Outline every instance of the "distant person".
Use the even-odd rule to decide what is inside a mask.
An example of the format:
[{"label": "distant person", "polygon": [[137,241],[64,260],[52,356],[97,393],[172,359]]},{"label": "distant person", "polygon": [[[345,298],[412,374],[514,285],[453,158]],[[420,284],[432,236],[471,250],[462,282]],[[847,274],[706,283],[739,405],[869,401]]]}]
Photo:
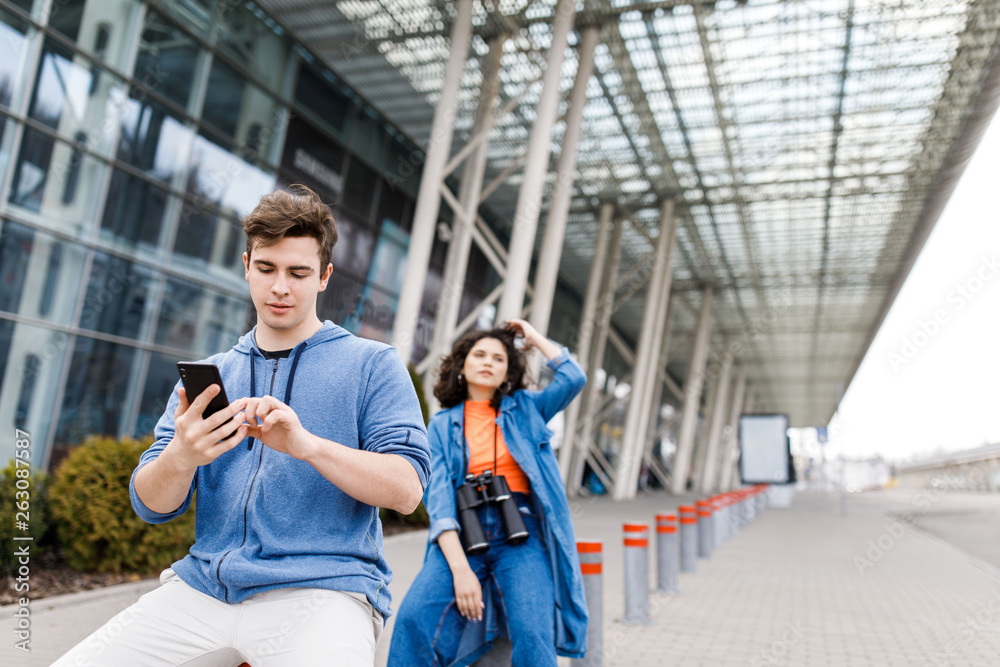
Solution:
[{"label": "distant person", "polygon": [[[587,379],[578,364],[525,321],[512,318],[506,328],[473,331],[460,338],[442,364],[434,392],[444,409],[430,421],[431,479],[424,499],[432,523],[424,565],[400,606],[389,651],[389,667],[421,665],[467,665],[488,651],[496,637],[510,637],[513,667],[554,667],[558,656],[583,657],[586,647],[587,610],[569,509],[557,461],[549,445],[550,433],[545,424],[580,392]],[[542,391],[525,390],[525,358],[515,345],[515,335],[523,335],[526,349],[537,347],[555,372],[554,380]],[[513,493],[506,508],[524,523],[513,530],[500,499],[506,486]],[[461,508],[487,497],[479,508],[462,512]],[[504,478],[507,484],[497,484],[498,475]]]},{"label": "distant person", "polygon": [[163,523],[184,514],[196,493],[196,539],[188,555],[161,574],[161,584],[61,658],[55,665],[235,666],[247,660],[253,667],[286,667],[327,664],[371,667],[385,618],[389,615],[391,570],[384,558],[378,506],[409,513],[417,507],[430,472],[426,433],[414,388],[398,353],[390,346],[356,337],[340,327],[317,317],[317,294],[327,288],[337,230],[330,210],[310,189],[299,186],[265,195],[242,223],[248,240],[243,261],[258,324],[230,350],[206,360],[219,366],[230,406],[205,420],[201,413],[219,389],[215,384],[192,400],[178,383],[155,429],[155,442],[141,458],[129,486],[135,512],[148,523]]}]

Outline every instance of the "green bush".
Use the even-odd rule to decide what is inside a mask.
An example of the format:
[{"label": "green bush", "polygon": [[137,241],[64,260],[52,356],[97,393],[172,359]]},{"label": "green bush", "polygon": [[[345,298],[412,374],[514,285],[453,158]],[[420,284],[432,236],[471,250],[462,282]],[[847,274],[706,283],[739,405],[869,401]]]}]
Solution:
[{"label": "green bush", "polygon": [[[430,523],[427,512],[422,502],[412,514],[404,515],[390,509],[380,508],[380,519],[384,525],[400,525],[410,527],[429,527]],[[420,406],[425,426],[429,421],[429,409],[425,398],[422,377],[418,374],[413,366],[409,364],[408,369]]]},{"label": "green bush", "polygon": [[61,552],[70,566],[82,571],[153,573],[163,569],[186,554],[195,537],[193,504],[184,515],[164,524],[153,525],[143,522],[132,510],[129,495],[129,479],[141,455],[150,444],[129,439],[116,441],[108,437],[92,437],[72,451],[56,472],[49,493],[49,502]]},{"label": "green bush", "polygon": [[[46,549],[50,541],[50,524],[47,495],[48,476],[41,472],[31,473],[29,468],[17,465],[13,458],[0,473],[0,544],[5,545],[0,555],[0,574],[7,576],[16,571],[18,563],[13,551],[23,545],[28,545],[32,559]],[[24,521],[29,527],[27,531],[17,529],[17,521]],[[32,537],[31,541],[14,541],[13,537]]]}]

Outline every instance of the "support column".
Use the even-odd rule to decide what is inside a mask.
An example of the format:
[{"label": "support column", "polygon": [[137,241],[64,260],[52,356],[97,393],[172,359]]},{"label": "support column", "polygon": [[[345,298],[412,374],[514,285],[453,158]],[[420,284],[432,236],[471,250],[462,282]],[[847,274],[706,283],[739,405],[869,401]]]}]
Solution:
[{"label": "support column", "polygon": [[[646,416],[646,430],[644,440],[644,449],[642,454],[644,458],[646,450],[655,446],[656,440],[649,437],[658,435],[657,427],[659,423],[659,417],[662,404],[664,382],[660,379],[660,372],[666,372],[666,368],[669,358],[669,350],[671,334],[671,329],[670,325],[673,315],[674,302],[667,288],[667,304],[664,310],[664,329],[661,341],[659,359],[652,378],[652,383]],[[676,242],[676,237],[671,245],[671,268]],[[658,461],[662,464],[662,460]]]},{"label": "support column", "polygon": [[[613,224],[607,263],[602,282],[601,298],[595,313],[592,342],[587,367],[591,375],[603,366],[604,355],[610,328],[610,322],[614,304],[615,290],[622,249],[623,220],[615,220]],[[599,398],[601,388],[591,379],[584,389],[584,400],[581,406],[583,422],[575,448],[576,455],[573,460],[567,487],[571,495],[575,495],[581,484],[586,459],[586,455],[592,441],[594,425],[594,409]]]},{"label": "support column", "polygon": [[[556,171],[556,178],[553,188],[535,279],[530,318],[532,324],[543,336],[547,336],[562,250],[575,175],[584,108],[587,102],[586,89],[593,70],[594,54],[599,37],[599,27],[589,26],[582,30],[578,49],[578,67],[574,84],[570,94],[570,106],[566,116],[566,127]],[[534,354],[534,377],[537,377],[540,355]]]},{"label": "support column", "polygon": [[708,352],[714,301],[714,290],[709,286],[704,289],[700,314],[694,345],[690,360],[685,387],[685,398],[677,450],[672,467],[671,492],[677,496],[685,491],[687,478],[690,467],[699,407],[704,380],[704,375]]},{"label": "support column", "polygon": [[661,369],[665,369],[668,357],[669,339],[669,324],[672,311],[670,307],[671,299],[673,264],[676,248],[676,239],[677,225],[674,213],[675,209],[673,200],[665,200],[661,205],[661,219],[671,219],[668,247],[660,301],[657,308],[657,320],[653,338],[654,342],[653,365],[649,374],[646,396],[640,421],[640,429],[637,435],[640,463],[645,453],[649,440],[650,429],[655,428],[656,422],[652,417],[654,412],[658,413],[662,396],[662,383],[659,376]]},{"label": "support column", "polygon": [[439,101],[436,109],[415,210],[409,249],[407,254],[406,269],[393,327],[393,343],[405,364],[410,362],[418,323],[428,264],[436,229],[441,197],[440,190],[445,165],[449,156],[457,111],[458,95],[468,53],[472,24],[473,0],[455,0],[456,16],[451,33],[451,50]]},{"label": "support column", "polygon": [[508,251],[508,264],[503,293],[498,306],[497,322],[521,316],[531,262],[550,152],[552,126],[555,122],[560,94],[559,90],[561,70],[568,41],[568,34],[572,27],[575,11],[575,0],[558,0],[555,9],[551,43],[547,57],[542,90],[536,109],[536,116],[530,137],[523,177],[513,221],[513,229]]},{"label": "support column", "polygon": [[638,343],[632,389],[625,421],[622,452],[617,467],[618,472],[615,481],[614,500],[634,499],[644,445],[645,428],[648,423],[648,408],[652,386],[652,381],[655,377],[665,313],[664,305],[669,302],[670,272],[669,260],[671,244],[674,234],[673,200],[664,200],[661,205],[660,233],[655,247],[652,272],[648,287]]},{"label": "support column", "polygon": [[711,429],[712,419],[715,414],[715,403],[717,396],[716,388],[718,377],[708,375],[706,371],[706,381],[703,388],[704,408],[701,412],[703,417],[700,426],[696,428],[695,440],[692,455],[692,463],[689,475],[692,482],[692,489],[696,492],[700,490],[700,481],[705,462],[708,436]]},{"label": "support column", "polygon": [[[452,239],[449,245],[444,271],[442,290],[435,321],[432,352],[438,354],[447,349],[454,335],[458,321],[472,239],[486,165],[489,141],[487,137],[466,159],[459,194],[462,211],[456,212]],[[480,88],[480,99],[472,135],[476,136],[487,128],[491,121],[494,102],[499,88],[499,72],[503,47],[507,36],[499,35],[490,40],[490,49],[484,63],[483,81]],[[434,415],[436,403],[431,390],[436,381],[437,363],[426,373],[425,382],[429,395],[426,400],[433,403],[431,413]]]},{"label": "support column", "polygon": [[584,390],[570,405],[566,410],[564,426],[564,437],[559,456],[560,471],[564,482],[568,482],[568,474],[571,467],[578,440],[575,436],[581,405],[589,394],[589,388],[593,382],[592,371],[597,369],[590,366],[590,353],[598,305],[603,287],[608,250],[612,234],[612,217],[614,213],[614,204],[605,201],[600,208],[596,244],[583,305],[576,347],[577,360],[588,377],[588,383]]},{"label": "support column", "polygon": [[723,444],[720,459],[718,490],[724,492],[730,489],[733,471],[733,463],[737,449],[739,420],[743,406],[747,383],[747,370],[745,365],[741,365],[738,372],[731,404],[729,418],[723,436]]},{"label": "support column", "polygon": [[730,382],[733,357],[729,350],[731,341],[727,338],[725,342],[720,374],[717,384],[714,411],[706,444],[706,456],[701,478],[700,489],[704,494],[714,492],[718,476],[717,462],[719,457],[720,439],[727,412],[727,402],[730,392]]}]

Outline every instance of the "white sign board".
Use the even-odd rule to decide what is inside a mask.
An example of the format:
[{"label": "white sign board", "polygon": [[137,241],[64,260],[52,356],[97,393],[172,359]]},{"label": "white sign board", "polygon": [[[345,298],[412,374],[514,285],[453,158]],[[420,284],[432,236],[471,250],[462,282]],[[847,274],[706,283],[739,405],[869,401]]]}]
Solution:
[{"label": "white sign board", "polygon": [[787,433],[789,422],[787,415],[776,414],[764,415],[741,415],[739,422],[740,468],[742,482],[749,484],[763,483],[768,484],[781,484],[793,481],[789,477],[791,468],[789,439]]}]

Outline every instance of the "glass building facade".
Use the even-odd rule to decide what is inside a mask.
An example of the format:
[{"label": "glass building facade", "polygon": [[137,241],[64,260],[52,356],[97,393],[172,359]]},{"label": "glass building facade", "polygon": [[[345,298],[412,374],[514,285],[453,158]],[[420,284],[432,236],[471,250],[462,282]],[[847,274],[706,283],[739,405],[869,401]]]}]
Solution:
[{"label": "glass building facade", "polygon": [[[422,160],[422,152],[251,2],[207,0],[0,0],[0,433],[0,462],[12,458],[15,427],[31,434],[34,465],[51,468],[89,435],[142,436],[151,432],[176,381],[176,360],[202,358],[229,348],[255,321],[241,265],[245,242],[239,221],[264,194],[297,181],[315,189],[333,208],[340,236],[333,257],[335,273],[319,302],[320,314],[365,337],[388,340],[395,310]],[[499,280],[484,257],[473,251],[462,308],[466,314]],[[439,291],[446,245],[436,243],[423,303],[431,304]],[[417,343],[419,358],[429,345],[433,314],[425,308]]]}]

